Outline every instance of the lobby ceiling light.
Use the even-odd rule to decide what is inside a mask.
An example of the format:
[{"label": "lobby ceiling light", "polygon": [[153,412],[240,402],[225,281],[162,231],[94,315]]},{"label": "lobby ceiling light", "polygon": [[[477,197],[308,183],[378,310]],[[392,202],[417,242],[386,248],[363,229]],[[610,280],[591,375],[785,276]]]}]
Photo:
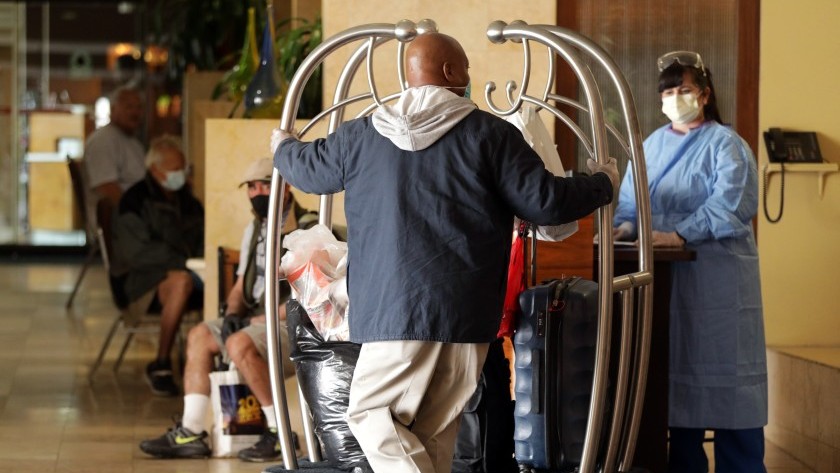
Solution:
[{"label": "lobby ceiling light", "polygon": [[133,2],[122,1],[117,4],[117,9],[118,13],[123,14],[130,14],[134,12],[135,6]]}]

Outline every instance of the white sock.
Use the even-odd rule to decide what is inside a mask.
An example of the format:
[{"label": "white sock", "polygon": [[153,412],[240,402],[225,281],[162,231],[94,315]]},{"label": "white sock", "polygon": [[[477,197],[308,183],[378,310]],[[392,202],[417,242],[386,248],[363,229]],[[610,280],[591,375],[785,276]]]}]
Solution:
[{"label": "white sock", "polygon": [[277,422],[274,410],[272,405],[268,406],[262,406],[261,408],[264,415],[266,419],[267,427],[270,429],[277,429]]},{"label": "white sock", "polygon": [[200,433],[205,430],[204,426],[207,409],[211,400],[208,395],[200,394],[186,394],[184,397],[184,410],[182,420],[182,426],[194,433]]}]

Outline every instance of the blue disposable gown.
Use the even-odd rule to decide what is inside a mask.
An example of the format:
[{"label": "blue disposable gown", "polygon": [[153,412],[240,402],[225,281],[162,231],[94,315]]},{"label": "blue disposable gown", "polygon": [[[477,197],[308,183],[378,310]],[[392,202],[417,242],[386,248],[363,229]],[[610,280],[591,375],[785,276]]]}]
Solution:
[{"label": "blue disposable gown", "polygon": [[[734,131],[715,122],[706,123],[684,135],[673,131],[670,124],[658,129],[645,140],[644,147],[649,182],[653,230],[679,233],[686,241],[687,248],[696,251],[696,260],[672,264],[672,292],[670,308],[669,425],[675,427],[737,429],[762,427],[767,424],[767,372],[758,258],[751,222],[757,211],[757,176],[755,160],[748,146]],[[621,186],[614,223],[635,222],[636,206],[631,169],[629,167]]]}]

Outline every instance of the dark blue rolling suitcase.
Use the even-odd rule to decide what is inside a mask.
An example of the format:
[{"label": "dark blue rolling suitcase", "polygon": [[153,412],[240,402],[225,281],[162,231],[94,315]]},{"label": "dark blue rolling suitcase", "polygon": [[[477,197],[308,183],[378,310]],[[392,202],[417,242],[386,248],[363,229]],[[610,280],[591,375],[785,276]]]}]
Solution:
[{"label": "dark blue rolling suitcase", "polygon": [[513,339],[515,351],[515,456],[521,471],[536,470],[571,471],[580,464],[587,423],[594,371],[598,308],[598,285],[594,282],[578,278],[566,278],[552,281],[528,289],[520,295],[521,312]]}]

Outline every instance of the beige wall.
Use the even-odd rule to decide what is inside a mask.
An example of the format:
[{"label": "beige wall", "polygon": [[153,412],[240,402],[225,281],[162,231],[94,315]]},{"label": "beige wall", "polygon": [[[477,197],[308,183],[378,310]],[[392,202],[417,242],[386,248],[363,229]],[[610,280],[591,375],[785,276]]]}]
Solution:
[{"label": "beige wall", "polygon": [[[478,0],[450,1],[426,1],[416,0],[395,2],[391,0],[370,0],[363,2],[349,2],[342,0],[322,0],[322,9],[324,36],[328,37],[350,27],[370,23],[395,23],[402,19],[417,21],[426,18],[435,19],[439,31],[453,36],[461,42],[470,60],[470,70],[473,98],[480,107],[485,108],[483,97],[484,84],[492,79],[503,93],[504,84],[509,80],[515,80],[519,85],[522,77],[522,45],[509,43],[501,45],[491,44],[486,37],[486,29],[490,22],[497,20],[509,22],[520,19],[532,24],[556,23],[556,5],[554,0],[535,0],[527,2],[527,7],[515,8],[510,2]],[[382,96],[397,91],[395,42],[382,46],[376,61],[374,74]],[[325,71],[326,96],[331,96],[335,82],[349,52],[339,55],[340,61],[330,61]],[[535,47],[533,61],[535,71],[545,71],[547,62],[544,48]],[[535,72],[531,86],[542,90],[546,77]],[[493,96],[497,105],[506,104],[505,99],[498,92]],[[365,74],[360,72],[361,82],[353,90],[357,93],[361,92]],[[552,124],[547,122],[549,129],[553,129]]]},{"label": "beige wall", "polygon": [[[758,235],[767,341],[771,345],[840,345],[840,295],[837,271],[840,260],[840,174],[828,175],[822,199],[817,192],[817,175],[808,173],[790,173],[786,176],[784,216],[779,224],[769,224],[759,208]],[[836,0],[811,0],[806,4],[781,0],[761,1],[761,37],[759,117],[759,130],[765,130],[772,126],[793,130],[816,131],[824,159],[834,163],[840,162],[840,131],[836,112],[840,107],[840,94],[835,91],[840,68],[840,39],[836,26],[840,18],[840,3]],[[768,205],[772,217],[779,203],[779,175],[772,175]],[[759,170],[768,160],[763,143],[759,148]]]},{"label": "beige wall", "polygon": [[254,159],[269,156],[268,139],[273,128],[277,126],[277,120],[207,119],[206,124],[205,213],[205,318],[214,318],[218,308],[218,298],[217,249],[220,245],[239,249],[243,230],[252,220],[249,202],[245,190],[238,188],[245,170]]},{"label": "beige wall", "polygon": [[[273,119],[206,119],[205,124],[206,135],[205,178],[205,269],[204,274],[205,288],[205,318],[214,318],[218,310],[218,267],[217,248],[223,246],[239,249],[243,231],[252,220],[251,207],[244,188],[238,188],[245,170],[252,161],[261,157],[269,157],[269,139],[272,129],[278,125],[278,121]],[[307,209],[318,210],[319,197],[294,191],[296,199]],[[343,211],[333,211],[334,224],[345,225]],[[338,195],[335,206],[343,210],[343,195]],[[312,134],[321,134],[323,130],[318,128]]]},{"label": "beige wall", "polygon": [[204,203],[205,179],[204,127],[206,118],[226,118],[234,107],[234,103],[224,100],[210,100],[213,90],[225,73],[214,71],[192,71],[184,73],[183,100],[184,106],[182,127],[183,131],[183,148],[188,161],[192,167],[193,188],[197,199]]}]

